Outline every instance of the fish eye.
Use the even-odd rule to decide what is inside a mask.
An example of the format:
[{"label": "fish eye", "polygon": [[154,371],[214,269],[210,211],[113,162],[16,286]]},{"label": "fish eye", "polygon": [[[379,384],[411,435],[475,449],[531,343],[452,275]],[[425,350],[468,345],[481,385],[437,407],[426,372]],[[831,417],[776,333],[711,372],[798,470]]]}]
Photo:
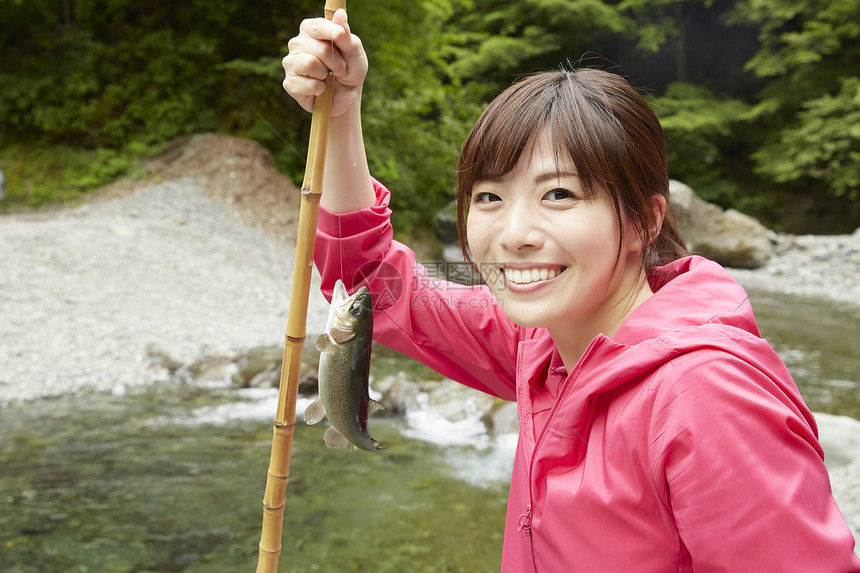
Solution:
[{"label": "fish eye", "polygon": [[348,312],[350,316],[357,316],[361,313],[363,306],[362,304],[358,299],[351,304]]}]

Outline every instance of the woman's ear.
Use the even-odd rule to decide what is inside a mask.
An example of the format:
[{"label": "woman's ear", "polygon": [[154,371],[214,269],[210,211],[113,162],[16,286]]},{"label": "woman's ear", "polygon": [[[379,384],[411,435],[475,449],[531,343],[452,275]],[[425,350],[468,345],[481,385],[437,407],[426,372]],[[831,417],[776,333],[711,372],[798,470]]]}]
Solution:
[{"label": "woman's ear", "polygon": [[651,196],[651,203],[652,213],[651,226],[649,229],[649,244],[655,242],[660,233],[665,215],[666,214],[667,202],[666,196],[659,194],[655,194]]},{"label": "woman's ear", "polygon": [[644,223],[648,226],[640,233],[636,233],[633,250],[637,252],[641,252],[645,250],[655,242],[660,233],[665,215],[667,205],[665,196],[659,194],[651,195],[650,204],[651,212]]}]

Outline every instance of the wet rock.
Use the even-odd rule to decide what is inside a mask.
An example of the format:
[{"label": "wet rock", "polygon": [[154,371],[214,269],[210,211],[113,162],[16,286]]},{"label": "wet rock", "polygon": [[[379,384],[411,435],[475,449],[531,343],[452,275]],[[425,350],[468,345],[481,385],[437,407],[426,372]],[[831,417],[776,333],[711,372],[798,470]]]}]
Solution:
[{"label": "wet rock", "polygon": [[752,217],[733,209],[724,210],[699,198],[689,186],[674,180],[670,182],[670,201],[678,223],[680,232],[691,251],[714,260],[725,266],[737,268],[758,268],[765,264],[774,253],[777,235]]},{"label": "wet rock", "polygon": [[268,387],[276,386],[284,349],[272,346],[252,348],[240,355],[235,359],[237,370],[232,377],[233,384],[243,388],[264,386],[255,386],[251,383],[256,379],[258,385],[265,380],[272,381],[272,371],[276,371],[275,382]]},{"label": "wet rock", "polygon": [[825,453],[825,464],[830,471],[845,466],[860,459],[860,421],[850,417],[834,415],[816,412],[814,415],[819,428],[819,440]]},{"label": "wet rock", "polygon": [[421,385],[421,390],[426,396],[426,404],[446,419],[453,422],[461,421],[469,417],[481,418],[492,409],[495,403],[495,399],[488,395],[474,390],[449,379],[437,381],[426,382]]},{"label": "wet rock", "polygon": [[[205,370],[194,378],[201,381],[204,377],[210,379],[222,379],[226,377],[232,385],[242,388],[278,388],[280,384],[281,373],[283,358],[283,348],[279,346],[255,347],[230,358],[210,359],[201,362],[197,370]],[[316,394],[318,387],[318,380],[316,368],[302,361],[299,374],[298,391],[301,395]]]},{"label": "wet rock", "polygon": [[279,387],[280,379],[280,364],[270,364],[266,369],[260,372],[248,381],[248,387],[253,388],[275,388]]},{"label": "wet rock", "polygon": [[418,409],[420,405],[419,401],[420,387],[419,383],[409,379],[402,371],[378,381],[374,381],[373,388],[383,394],[379,401],[384,409],[381,414],[396,416],[404,416],[407,412]]},{"label": "wet rock", "polygon": [[155,342],[151,342],[146,347],[146,354],[150,361],[154,364],[162,367],[172,374],[176,372],[182,365],[182,363],[161,346]]},{"label": "wet rock", "polygon": [[518,412],[516,403],[507,401],[497,400],[492,407],[483,417],[483,421],[487,428],[490,435],[494,437],[505,434],[516,434],[519,430]]},{"label": "wet rock", "polygon": [[298,392],[302,395],[314,394],[318,393],[318,369],[305,363],[302,363],[299,376],[299,381]]},{"label": "wet rock", "polygon": [[458,242],[457,222],[457,202],[455,199],[444,206],[444,207],[435,213],[433,221],[434,223],[434,231],[437,238],[442,244],[454,244]]},{"label": "wet rock", "polygon": [[199,359],[187,367],[182,369],[186,379],[192,383],[204,385],[210,385],[214,384],[224,386],[231,386],[233,377],[237,370],[237,366],[234,360],[229,357],[204,357]]}]

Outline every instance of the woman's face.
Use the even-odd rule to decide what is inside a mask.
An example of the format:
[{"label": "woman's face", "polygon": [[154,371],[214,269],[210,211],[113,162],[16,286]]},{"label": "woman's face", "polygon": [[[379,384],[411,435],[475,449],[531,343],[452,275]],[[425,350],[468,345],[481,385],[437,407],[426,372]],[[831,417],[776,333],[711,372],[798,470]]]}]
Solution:
[{"label": "woman's face", "polygon": [[557,163],[567,158],[555,154],[550,139],[541,132],[533,141],[534,149],[525,151],[516,167],[501,180],[479,181],[473,188],[466,229],[472,255],[489,287],[501,302],[506,313],[516,324],[528,327],[546,327],[557,332],[587,330],[592,336],[601,331],[610,336],[631,310],[631,298],[639,295],[643,284],[639,264],[641,241],[623,216],[624,230],[620,256],[617,260],[621,228],[610,197],[602,191],[587,200],[572,162]]}]

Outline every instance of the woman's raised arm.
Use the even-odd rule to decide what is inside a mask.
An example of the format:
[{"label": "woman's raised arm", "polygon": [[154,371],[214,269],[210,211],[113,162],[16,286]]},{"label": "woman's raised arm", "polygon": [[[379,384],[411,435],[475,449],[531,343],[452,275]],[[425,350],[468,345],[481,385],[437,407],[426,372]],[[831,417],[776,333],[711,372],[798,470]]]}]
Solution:
[{"label": "woman's raised arm", "polygon": [[334,92],[328,134],[323,193],[320,206],[333,213],[350,212],[371,206],[376,202],[365,152],[361,122],[361,98],[363,83],[368,70],[368,61],[360,39],[350,31],[345,10],[338,10],[330,21],[323,18],[308,19],[301,22],[299,34],[289,41],[289,53],[282,62],[285,71],[284,88],[305,110],[312,111],[315,97],[324,93],[326,76],[331,71],[334,81]]}]

